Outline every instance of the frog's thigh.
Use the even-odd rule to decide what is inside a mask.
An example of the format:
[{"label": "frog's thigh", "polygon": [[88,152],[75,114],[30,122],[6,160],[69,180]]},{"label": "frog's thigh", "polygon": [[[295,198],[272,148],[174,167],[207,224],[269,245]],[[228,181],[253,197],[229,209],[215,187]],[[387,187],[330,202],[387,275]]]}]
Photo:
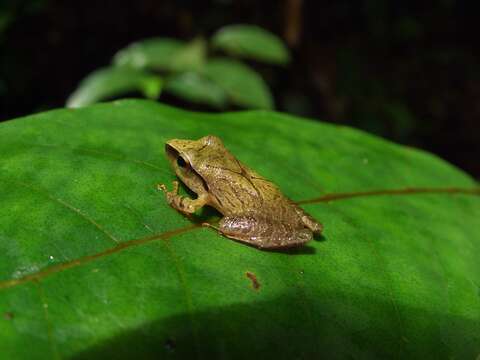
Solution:
[{"label": "frog's thigh", "polygon": [[248,243],[261,248],[283,248],[302,245],[312,239],[312,231],[305,228],[295,229],[290,226],[274,220],[256,218],[248,215],[243,216],[227,216],[222,219],[219,224],[219,231],[226,236],[240,241]]}]

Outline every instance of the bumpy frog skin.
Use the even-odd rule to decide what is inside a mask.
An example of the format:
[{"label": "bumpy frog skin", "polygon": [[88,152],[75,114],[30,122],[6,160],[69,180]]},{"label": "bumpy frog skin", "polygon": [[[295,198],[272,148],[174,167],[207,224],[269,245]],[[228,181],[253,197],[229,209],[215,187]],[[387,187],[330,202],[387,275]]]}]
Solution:
[{"label": "bumpy frog skin", "polygon": [[197,140],[186,140],[174,139],[167,141],[165,149],[167,157],[177,175],[187,187],[199,196],[195,199],[178,195],[178,181],[173,182],[173,191],[168,191],[165,185],[159,185],[159,189],[165,192],[167,200],[172,207],[181,212],[189,214],[206,205],[214,207],[224,216],[219,223],[217,230],[227,237],[265,249],[283,248],[302,245],[312,239],[314,233],[320,234],[323,226],[282,194],[276,185],[261,176],[236,159],[224,146],[220,138],[210,135]]}]

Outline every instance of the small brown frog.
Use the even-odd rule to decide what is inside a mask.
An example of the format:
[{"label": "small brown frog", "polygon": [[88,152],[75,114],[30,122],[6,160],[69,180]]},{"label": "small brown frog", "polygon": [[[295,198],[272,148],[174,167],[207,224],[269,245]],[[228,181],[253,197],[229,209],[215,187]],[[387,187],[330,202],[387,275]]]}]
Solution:
[{"label": "small brown frog", "polygon": [[178,181],[173,181],[173,191],[168,191],[165,185],[158,185],[159,189],[165,192],[167,200],[172,207],[183,213],[190,214],[205,205],[212,206],[224,215],[216,229],[222,234],[230,238],[251,244],[257,247],[268,249],[283,248],[302,245],[312,239],[313,233],[320,234],[323,226],[282,194],[276,185],[261,176],[242,163],[228,151],[218,137],[210,135],[195,141],[175,139],[169,140],[166,144],[166,154],[176,174],[188,188],[199,196],[195,199],[178,195]]}]

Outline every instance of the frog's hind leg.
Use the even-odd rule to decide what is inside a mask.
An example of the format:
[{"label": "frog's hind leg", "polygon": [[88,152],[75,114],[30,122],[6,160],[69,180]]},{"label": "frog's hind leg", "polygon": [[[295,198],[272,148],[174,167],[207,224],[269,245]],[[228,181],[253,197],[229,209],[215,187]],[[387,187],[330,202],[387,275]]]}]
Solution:
[{"label": "frog's hind leg", "polygon": [[304,213],[301,219],[305,226],[309,228],[312,232],[318,235],[320,235],[321,234],[323,230],[323,226],[322,224],[318,222],[309,215],[305,213]]},{"label": "frog's hind leg", "polygon": [[219,223],[218,231],[227,237],[250,244],[257,247],[265,249],[276,249],[300,246],[311,240],[313,236],[311,230],[306,228],[295,229],[290,226],[274,220],[257,218],[248,215],[240,216],[224,217]]},{"label": "frog's hind leg", "polygon": [[319,235],[322,233],[323,229],[323,225],[317,221],[296,204],[292,203],[293,206],[297,214],[300,218],[303,224],[308,228],[315,234]]}]

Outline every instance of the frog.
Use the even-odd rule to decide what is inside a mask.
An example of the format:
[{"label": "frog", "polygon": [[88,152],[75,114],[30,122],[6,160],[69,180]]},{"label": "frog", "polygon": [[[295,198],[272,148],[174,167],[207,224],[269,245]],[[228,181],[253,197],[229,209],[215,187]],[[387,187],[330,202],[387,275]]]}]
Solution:
[{"label": "frog", "polygon": [[197,140],[179,139],[168,140],[165,145],[166,156],[176,175],[197,197],[193,198],[179,194],[179,181],[173,181],[173,190],[168,190],[166,185],[158,183],[158,189],[164,192],[169,205],[181,213],[191,215],[204,206],[214,207],[222,216],[217,226],[207,223],[203,224],[215,229],[221,234],[231,239],[251,245],[260,249],[280,249],[301,246],[313,239],[314,235],[321,235],[324,226],[282,193],[278,186],[255,171],[236,158],[224,145],[221,139],[214,135],[207,135]]}]

